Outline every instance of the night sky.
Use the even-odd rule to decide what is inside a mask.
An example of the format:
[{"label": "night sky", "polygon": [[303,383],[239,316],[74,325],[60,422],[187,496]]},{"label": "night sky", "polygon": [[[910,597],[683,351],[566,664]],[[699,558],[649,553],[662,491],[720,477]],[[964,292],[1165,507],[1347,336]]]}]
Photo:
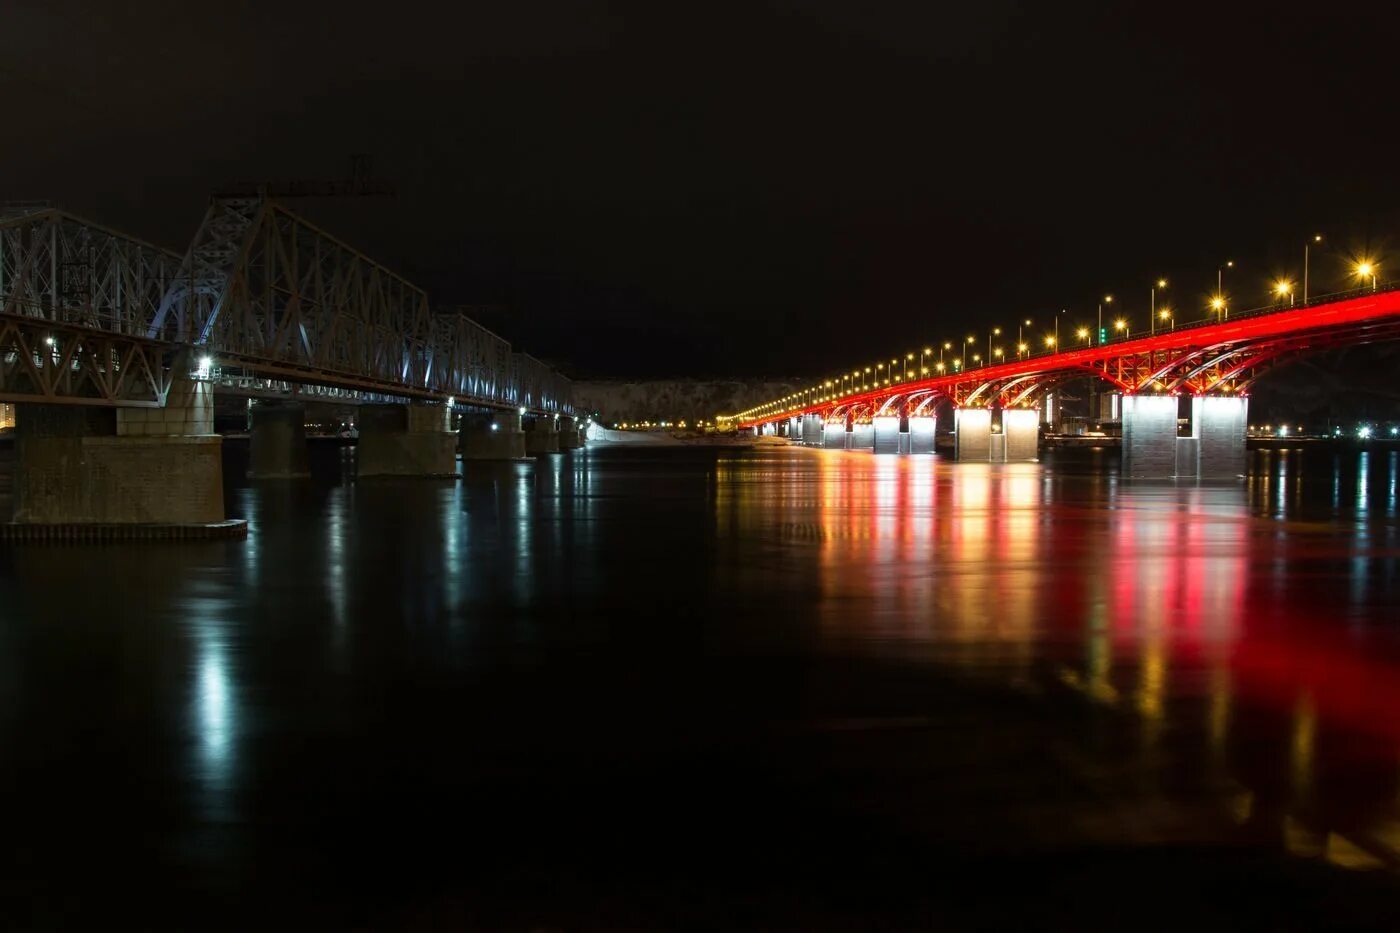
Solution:
[{"label": "night sky", "polygon": [[1176,3],[1070,9],[1067,5],[791,2],[603,4],[542,0],[471,4],[361,3],[9,2],[0,16],[0,198],[40,198],[183,251],[214,188],[232,181],[343,177],[351,153],[371,153],[394,198],[298,202],[301,211],[429,289],[436,302],[492,305],[484,316],[514,342],[580,376],[816,376],[1061,307],[1085,322],[1104,291],[1141,317],[1151,280],[1165,275],[1184,318],[1201,305],[1224,259],[1238,264],[1227,284],[1237,306],[1257,305],[1272,274],[1300,271],[1303,240],[1320,231],[1331,248],[1314,265],[1314,291],[1338,284],[1346,255],[1384,255],[1388,237],[1400,233],[1400,117],[1395,110],[1400,15],[1380,5],[1313,3],[1190,12]]}]

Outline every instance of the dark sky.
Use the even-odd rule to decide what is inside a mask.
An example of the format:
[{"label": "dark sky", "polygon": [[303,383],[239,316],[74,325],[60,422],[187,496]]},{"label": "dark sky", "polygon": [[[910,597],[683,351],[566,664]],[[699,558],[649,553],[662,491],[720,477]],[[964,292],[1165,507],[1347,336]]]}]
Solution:
[{"label": "dark sky", "polygon": [[969,5],[778,0],[693,5],[522,0],[452,5],[401,2],[96,3],[9,1],[0,15],[0,198],[41,198],[184,251],[211,190],[233,179],[339,178],[353,152],[371,153],[395,198],[304,202],[299,209],[426,287],[438,302],[500,305],[493,322],[518,344],[580,375],[820,375],[940,339],[1064,307],[1085,321],[1104,290],[1141,315],[1150,280],[1165,274],[1182,309],[1199,307],[1221,260],[1236,259],[1235,302],[1255,304],[1270,274],[1300,269],[1303,239],[1318,230],[1333,248],[1313,269],[1321,285],[1333,284],[1346,253],[1384,253],[1386,236],[1400,232],[1400,16],[1389,7],[1320,2],[1192,9],[1169,3],[1092,7],[988,1]]}]

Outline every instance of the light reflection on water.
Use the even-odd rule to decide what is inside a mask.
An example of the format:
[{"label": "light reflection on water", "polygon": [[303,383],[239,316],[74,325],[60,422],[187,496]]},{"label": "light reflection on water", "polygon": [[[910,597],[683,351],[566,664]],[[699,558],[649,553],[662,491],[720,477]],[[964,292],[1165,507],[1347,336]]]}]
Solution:
[{"label": "light reflection on water", "polygon": [[[874,662],[918,671],[930,684],[966,681],[1047,710],[1037,732],[1108,773],[1129,772],[1158,804],[1172,796],[1163,787],[1183,782],[1226,823],[1288,850],[1360,868],[1400,860],[1400,594],[1396,453],[1261,452],[1246,483],[1211,486],[1125,483],[1084,461],[1003,466],[794,449],[599,451],[471,470],[462,483],[348,481],[243,484],[228,499],[253,530],[247,542],[165,547],[0,549],[0,769],[8,790],[35,793],[48,769],[120,768],[125,762],[86,760],[83,746],[47,761],[43,752],[54,735],[83,730],[94,720],[113,733],[160,737],[148,766],[152,787],[173,787],[184,830],[204,823],[244,824],[255,837],[266,800],[292,810],[322,806],[298,795],[308,773],[335,787],[341,775],[378,775],[403,767],[403,795],[466,766],[439,758],[498,729],[547,749],[551,773],[567,775],[555,749],[605,727],[628,752],[655,744],[679,720],[699,733],[721,708],[742,710],[744,729],[849,712],[836,688],[778,698],[735,683],[731,673],[754,659],[832,659],[853,669]],[[1100,733],[1106,715],[1132,738],[1111,752],[1074,745]],[[53,684],[75,691],[81,712],[52,702]],[[345,777],[338,806],[356,807],[359,778]],[[1130,843],[1138,840],[1119,822],[1097,838]],[[529,696],[498,699],[515,679],[529,684]],[[898,711],[905,700],[891,695],[874,705]],[[494,683],[490,691],[467,694],[467,684]]]}]

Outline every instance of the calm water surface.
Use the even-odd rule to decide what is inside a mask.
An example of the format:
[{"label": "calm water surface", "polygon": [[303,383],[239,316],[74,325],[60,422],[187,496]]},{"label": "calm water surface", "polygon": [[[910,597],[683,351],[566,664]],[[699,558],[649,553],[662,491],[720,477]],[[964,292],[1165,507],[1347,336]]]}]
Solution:
[{"label": "calm water surface", "polygon": [[135,915],[154,925],[205,927],[268,919],[340,926],[505,929],[812,928],[1155,925],[1207,917],[1302,929],[1332,923],[1393,928],[1400,906],[1400,456],[1395,452],[1256,452],[1247,483],[1203,487],[1120,483],[1108,452],[1062,453],[1041,464],[993,466],[782,448],[740,449],[597,449],[524,464],[470,469],[462,483],[352,481],[352,452],[325,451],[309,483],[229,483],[229,512],[251,522],[247,542],[116,547],[0,547],[0,905],[23,926],[64,927]]}]

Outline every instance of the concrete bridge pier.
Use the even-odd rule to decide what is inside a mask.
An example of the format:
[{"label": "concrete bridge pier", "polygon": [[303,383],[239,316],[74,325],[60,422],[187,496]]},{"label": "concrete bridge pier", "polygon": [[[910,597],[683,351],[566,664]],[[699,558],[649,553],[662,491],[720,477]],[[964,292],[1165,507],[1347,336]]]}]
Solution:
[{"label": "concrete bridge pier", "polygon": [[900,452],[900,417],[896,415],[882,415],[874,417],[871,425],[872,433],[872,449],[875,454],[896,454]]},{"label": "concrete bridge pier", "polygon": [[936,416],[911,416],[909,420],[909,454],[933,454],[935,449],[936,427]]},{"label": "concrete bridge pier", "polygon": [[852,423],[848,437],[847,450],[868,450],[873,451],[875,447],[875,433],[874,424],[870,422],[858,423]]},{"label": "concrete bridge pier", "polygon": [[1179,478],[1226,479],[1243,475],[1246,467],[1247,399],[1231,396],[1192,397],[1184,407],[1178,397],[1134,395],[1122,399],[1122,475],[1131,478]]},{"label": "concrete bridge pier", "polygon": [[954,459],[958,461],[975,461],[986,462],[992,460],[992,413],[990,409],[980,408],[956,408],[954,412]]},{"label": "concrete bridge pier", "polygon": [[559,439],[559,447],[561,451],[575,450],[581,448],[585,445],[583,428],[576,417],[561,416],[558,423]]},{"label": "concrete bridge pier", "polygon": [[165,408],[119,409],[20,403],[16,413],[16,465],[14,483],[14,523],[31,525],[137,524],[200,525],[225,521],[222,481],[221,438],[213,431],[213,396],[208,383],[178,377],[168,393]]},{"label": "concrete bridge pier", "polygon": [[1001,413],[1002,431],[1002,459],[1006,462],[1029,462],[1038,460],[1039,428],[1039,413],[1033,409],[1003,409]]},{"label": "concrete bridge pier", "polygon": [[822,417],[816,414],[809,414],[804,416],[804,423],[802,431],[803,446],[816,447],[824,446],[824,423]]},{"label": "concrete bridge pier", "polygon": [[467,414],[462,417],[459,429],[459,447],[463,460],[518,460],[526,457],[526,438],[521,426],[521,416],[516,410],[487,413]]},{"label": "concrete bridge pier", "polygon": [[541,415],[525,419],[525,438],[526,454],[533,456],[560,452],[560,440],[557,416]]},{"label": "concrete bridge pier", "polygon": [[849,426],[846,421],[842,420],[823,425],[822,440],[822,446],[826,449],[846,450],[849,445]]},{"label": "concrete bridge pier", "polygon": [[412,403],[408,404],[366,405],[361,408],[358,421],[357,474],[363,477],[388,476],[453,478],[457,476],[456,459],[457,438],[451,428],[451,407],[443,404]]},{"label": "concrete bridge pier", "polygon": [[255,400],[249,409],[250,463],[248,474],[251,478],[266,479],[304,478],[309,476],[307,444],[305,434],[305,408],[303,404],[273,400]]},{"label": "concrete bridge pier", "polygon": [[955,460],[962,461],[993,462],[1029,462],[1038,459],[1039,413],[1032,409],[1005,409],[1000,412],[1000,432],[994,430],[998,413],[986,408],[960,408],[955,410]]}]

